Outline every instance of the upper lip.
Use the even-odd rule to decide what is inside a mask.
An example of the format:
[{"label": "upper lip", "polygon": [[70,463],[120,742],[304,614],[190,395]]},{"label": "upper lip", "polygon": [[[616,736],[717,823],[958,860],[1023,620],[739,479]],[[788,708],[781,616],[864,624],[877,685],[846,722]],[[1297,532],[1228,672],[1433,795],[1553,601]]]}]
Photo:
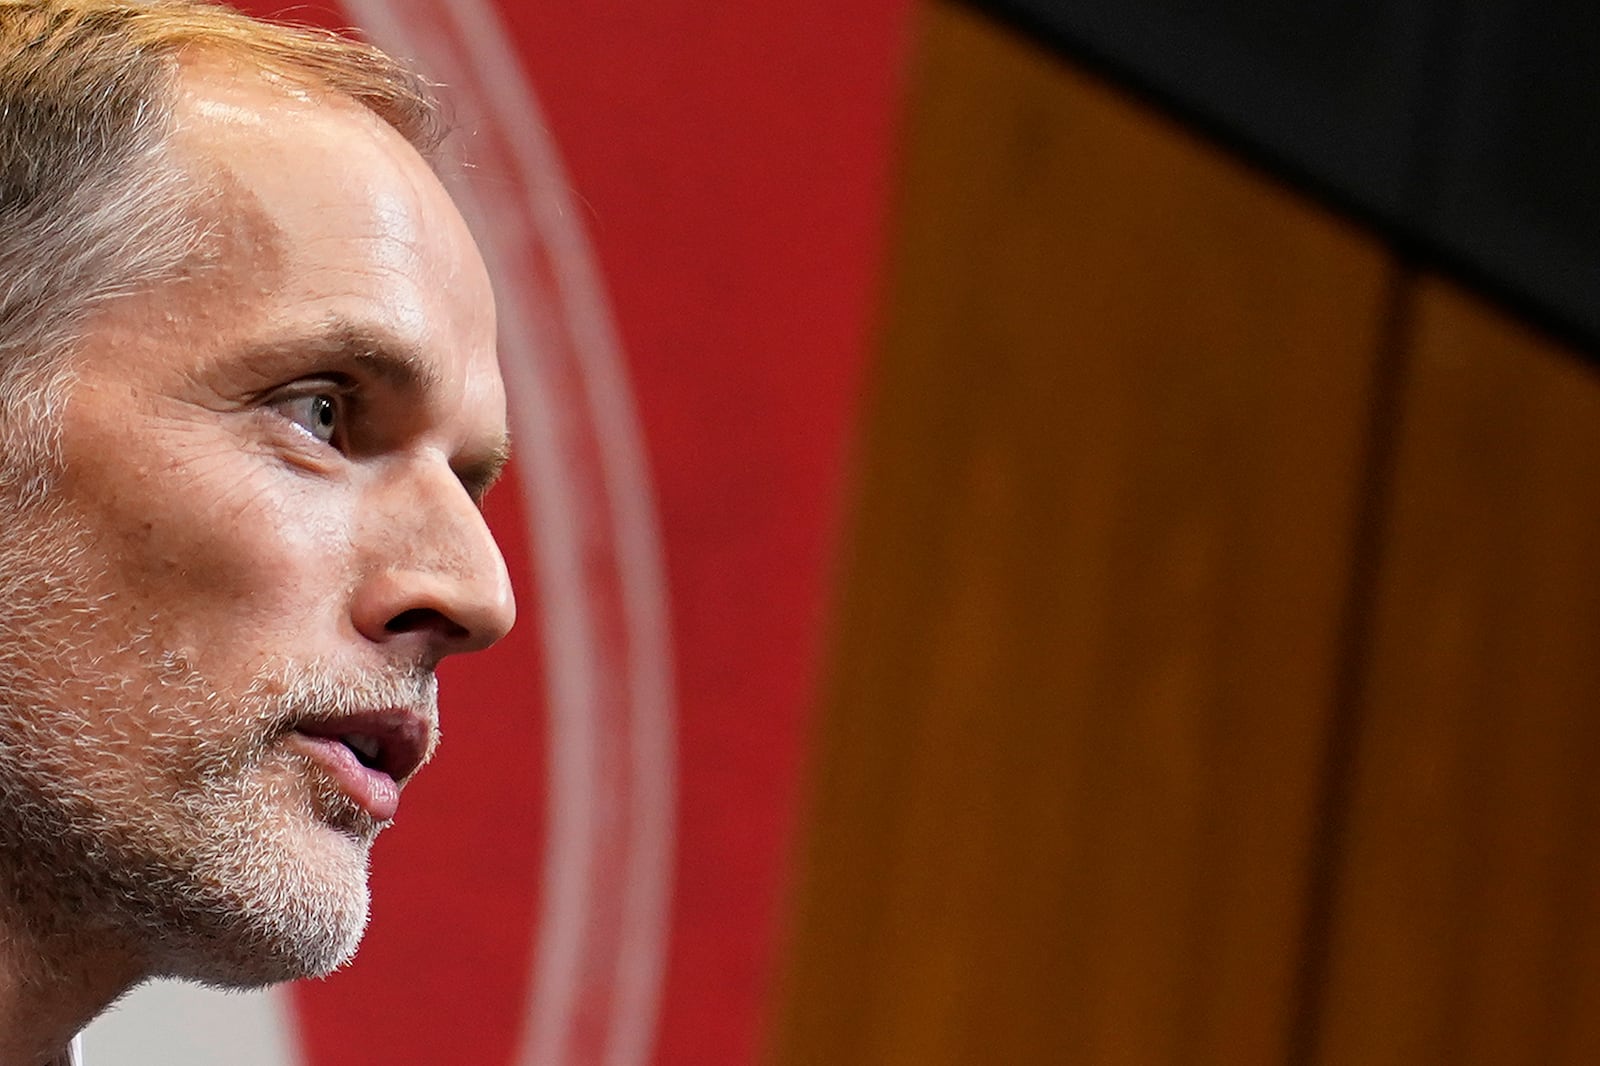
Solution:
[{"label": "upper lip", "polygon": [[399,782],[405,782],[427,759],[431,752],[434,731],[432,717],[422,711],[406,708],[383,708],[325,717],[318,717],[299,720],[293,726],[296,731],[310,736],[337,739],[349,743],[348,738],[363,738],[376,744],[378,750],[374,758],[357,751],[363,763],[384,773]]}]

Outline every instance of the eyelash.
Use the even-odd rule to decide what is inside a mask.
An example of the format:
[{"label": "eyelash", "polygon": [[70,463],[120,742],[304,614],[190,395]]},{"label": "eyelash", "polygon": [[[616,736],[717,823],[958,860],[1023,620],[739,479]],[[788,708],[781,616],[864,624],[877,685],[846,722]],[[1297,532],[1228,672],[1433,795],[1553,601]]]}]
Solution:
[{"label": "eyelash", "polygon": [[[267,405],[307,435],[318,442],[342,451],[346,445],[356,399],[352,383],[339,381],[331,376],[297,383],[272,398]],[[298,417],[291,410],[292,405],[312,403],[320,399],[330,400],[332,421],[328,437],[324,438],[313,427],[314,412],[308,411],[305,419]]]}]

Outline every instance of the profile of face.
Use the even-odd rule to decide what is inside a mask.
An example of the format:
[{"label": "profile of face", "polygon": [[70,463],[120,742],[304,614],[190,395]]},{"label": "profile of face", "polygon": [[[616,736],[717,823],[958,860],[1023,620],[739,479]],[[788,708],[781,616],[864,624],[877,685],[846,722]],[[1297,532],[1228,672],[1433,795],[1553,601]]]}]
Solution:
[{"label": "profile of face", "polygon": [[444,655],[487,647],[510,628],[514,609],[505,566],[477,506],[505,456],[505,397],[496,361],[494,311],[487,273],[463,222],[427,164],[394,130],[354,103],[297,92],[234,66],[194,64],[181,77],[175,155],[207,195],[205,249],[176,280],[104,305],[77,351],[59,426],[59,458],[45,503],[5,506],[0,588],[9,609],[0,621],[0,844],[17,873],[13,891],[49,901],[57,919],[124,952],[132,969],[245,987],[330,970],[351,956],[367,917],[367,849],[395,813],[399,787],[430,755],[437,736],[433,668]]}]

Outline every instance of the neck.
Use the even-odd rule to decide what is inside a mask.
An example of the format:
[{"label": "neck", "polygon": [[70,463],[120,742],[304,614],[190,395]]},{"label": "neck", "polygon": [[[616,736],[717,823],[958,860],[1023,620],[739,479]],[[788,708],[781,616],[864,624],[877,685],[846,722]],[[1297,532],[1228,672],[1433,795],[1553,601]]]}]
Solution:
[{"label": "neck", "polygon": [[[47,1066],[63,1056],[73,1036],[140,979],[141,974],[130,956],[77,931],[64,931],[62,922],[39,922],[8,899],[0,907],[0,1063],[22,1066]],[[16,893],[0,893],[2,898]]]}]

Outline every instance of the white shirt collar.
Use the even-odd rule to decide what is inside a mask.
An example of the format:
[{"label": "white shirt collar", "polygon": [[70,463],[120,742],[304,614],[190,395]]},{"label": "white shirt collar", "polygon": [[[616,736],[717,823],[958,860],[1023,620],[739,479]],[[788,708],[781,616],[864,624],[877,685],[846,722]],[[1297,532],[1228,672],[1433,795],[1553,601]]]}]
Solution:
[{"label": "white shirt collar", "polygon": [[64,1055],[54,1060],[56,1066],[82,1066],[82,1059],[81,1036],[74,1036],[68,1046]]}]

